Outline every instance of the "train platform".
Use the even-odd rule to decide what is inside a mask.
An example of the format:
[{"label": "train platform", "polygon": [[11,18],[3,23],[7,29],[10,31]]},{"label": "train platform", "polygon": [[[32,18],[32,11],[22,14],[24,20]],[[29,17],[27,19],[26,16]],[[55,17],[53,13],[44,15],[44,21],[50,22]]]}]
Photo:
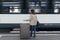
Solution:
[{"label": "train platform", "polygon": [[0,40],[60,40],[60,34],[36,34],[36,35],[35,39],[34,37],[32,37],[29,39],[20,39],[20,34],[0,34]]}]

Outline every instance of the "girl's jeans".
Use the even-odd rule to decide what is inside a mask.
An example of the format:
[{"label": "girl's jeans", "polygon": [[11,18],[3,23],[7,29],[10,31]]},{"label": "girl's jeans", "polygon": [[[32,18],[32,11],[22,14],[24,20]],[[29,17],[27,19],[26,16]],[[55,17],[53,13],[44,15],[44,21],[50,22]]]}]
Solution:
[{"label": "girl's jeans", "polygon": [[[30,35],[32,38],[32,33],[35,35],[33,37],[37,36],[36,35],[36,25],[31,25],[31,35]],[[34,34],[33,32],[34,30]]]}]

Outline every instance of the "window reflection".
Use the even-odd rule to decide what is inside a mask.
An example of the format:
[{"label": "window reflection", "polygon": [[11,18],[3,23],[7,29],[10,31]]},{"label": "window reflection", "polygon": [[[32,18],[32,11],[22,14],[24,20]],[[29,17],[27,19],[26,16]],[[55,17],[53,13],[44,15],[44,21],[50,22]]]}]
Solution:
[{"label": "window reflection", "polygon": [[54,6],[54,13],[59,13],[60,7],[60,2],[59,1],[55,1]]},{"label": "window reflection", "polygon": [[40,13],[40,6],[39,2],[29,2],[29,13],[31,9],[34,9],[35,11],[35,13]]},{"label": "window reflection", "polygon": [[[34,9],[35,11],[35,13],[40,13],[40,9]],[[29,13],[31,13],[31,9],[29,9]]]},{"label": "window reflection", "polygon": [[3,0],[1,1],[8,2],[16,2],[21,0]]},{"label": "window reflection", "polygon": [[54,13],[58,13],[60,11],[58,9],[54,9]]},{"label": "window reflection", "polygon": [[20,7],[10,7],[10,13],[21,13],[21,9],[18,8]]},{"label": "window reflection", "polygon": [[40,12],[40,9],[35,9],[35,12],[38,13]]}]

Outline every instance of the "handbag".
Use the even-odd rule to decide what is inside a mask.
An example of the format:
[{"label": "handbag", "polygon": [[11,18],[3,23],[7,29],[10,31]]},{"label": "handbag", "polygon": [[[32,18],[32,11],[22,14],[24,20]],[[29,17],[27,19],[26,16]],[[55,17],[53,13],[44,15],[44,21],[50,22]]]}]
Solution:
[{"label": "handbag", "polygon": [[40,24],[38,20],[37,22],[37,26]]}]

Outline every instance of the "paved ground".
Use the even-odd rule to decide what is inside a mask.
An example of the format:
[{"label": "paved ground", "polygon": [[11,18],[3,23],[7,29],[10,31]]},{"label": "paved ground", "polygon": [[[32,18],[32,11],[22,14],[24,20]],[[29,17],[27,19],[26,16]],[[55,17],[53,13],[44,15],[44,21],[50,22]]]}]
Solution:
[{"label": "paved ground", "polygon": [[33,37],[29,39],[20,39],[20,34],[0,34],[0,40],[60,40],[60,34],[36,34],[36,37],[34,39]]},{"label": "paved ground", "polygon": [[38,34],[37,33],[36,38],[26,39],[19,39],[22,40],[60,40],[60,34]]},{"label": "paved ground", "polygon": [[[0,35],[0,40],[60,40],[60,34],[36,34],[36,37],[34,39],[33,37],[29,39],[20,39],[20,34],[1,34]],[[1,36],[2,35],[2,38]]]}]

